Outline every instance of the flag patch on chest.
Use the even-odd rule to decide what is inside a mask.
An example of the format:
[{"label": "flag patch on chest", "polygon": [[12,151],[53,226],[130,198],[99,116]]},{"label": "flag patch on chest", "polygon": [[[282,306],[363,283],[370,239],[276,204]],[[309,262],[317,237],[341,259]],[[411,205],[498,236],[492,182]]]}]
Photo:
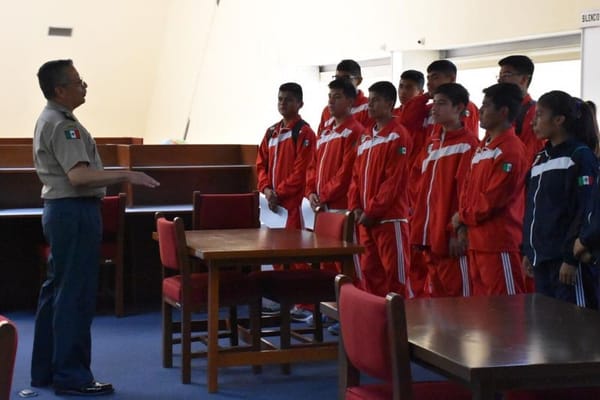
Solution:
[{"label": "flag patch on chest", "polygon": [[582,176],[578,177],[578,185],[581,186],[589,186],[593,184],[594,178],[593,176]]},{"label": "flag patch on chest", "polygon": [[68,140],[75,139],[80,139],[80,132],[79,130],[75,128],[72,128],[64,131],[66,139]]},{"label": "flag patch on chest", "polygon": [[502,170],[505,172],[509,172],[511,171],[513,166],[512,165],[511,163],[504,163],[502,167]]}]

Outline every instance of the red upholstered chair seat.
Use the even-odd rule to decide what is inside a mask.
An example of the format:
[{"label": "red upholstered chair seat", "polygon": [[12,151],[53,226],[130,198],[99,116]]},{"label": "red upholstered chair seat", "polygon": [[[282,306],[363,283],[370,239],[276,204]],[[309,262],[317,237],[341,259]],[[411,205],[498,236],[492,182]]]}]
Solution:
[{"label": "red upholstered chair seat", "polygon": [[7,400],[10,398],[13,375],[18,341],[18,336],[16,326],[7,318],[1,315],[0,316],[0,400]]},{"label": "red upholstered chair seat", "polygon": [[[170,368],[173,362],[173,345],[180,343],[182,356],[182,383],[191,383],[191,357],[206,356],[206,351],[192,351],[191,342],[202,338],[191,333],[202,331],[206,332],[207,321],[204,319],[192,320],[192,312],[205,310],[208,300],[209,273],[192,273],[187,247],[183,220],[179,218],[169,221],[160,213],[155,215],[159,246],[159,251],[162,267],[162,334],[163,367]],[[260,298],[255,281],[243,273],[235,271],[219,271],[219,305],[230,307],[229,327],[224,334],[228,336],[232,346],[238,346],[238,325],[236,305],[248,304],[250,311],[250,329],[252,341],[249,347],[255,350],[260,349]],[[181,312],[180,322],[173,319],[173,307]]]},{"label": "red upholstered chair seat", "polygon": [[[219,301],[221,306],[237,305],[256,298],[257,294],[256,284],[253,279],[249,279],[247,275],[237,271],[224,271],[219,274],[220,278],[219,285]],[[194,309],[205,307],[207,303],[208,293],[208,273],[194,273],[190,275],[190,282],[191,292],[190,299]],[[182,302],[182,280],[181,275],[176,275],[164,279],[162,284],[163,296],[167,299],[178,304]]]},{"label": "red upholstered chair seat", "polygon": [[[420,400],[422,399],[439,400],[470,399],[471,395],[470,390],[448,382],[413,382],[412,387],[412,400]],[[393,399],[393,388],[391,384],[368,384],[366,385],[349,387],[346,392],[345,400],[388,400]],[[579,399],[577,396],[572,399]]]},{"label": "red upholstered chair seat", "polygon": [[[117,252],[118,247],[117,243],[113,242],[103,242],[101,245],[101,257],[104,261],[104,259],[110,259],[114,258]],[[44,244],[39,247],[39,253],[43,260],[47,260],[50,255],[50,248],[48,244]]]},{"label": "red upholstered chair seat", "polygon": [[[400,295],[393,293],[384,298],[362,291],[353,285],[351,279],[340,274],[336,279],[336,294],[341,327],[339,364],[341,398],[358,400],[363,399],[376,400],[425,399],[430,400],[471,399],[471,392],[464,387],[448,382],[412,382],[404,302]],[[381,384],[360,384],[360,374],[365,374],[380,380]]]},{"label": "red upholstered chair seat", "polygon": [[348,400],[388,400],[392,399],[393,393],[393,389],[391,385],[387,384],[367,384],[369,385],[357,386],[348,388],[346,392],[345,399]]},{"label": "red upholstered chair seat", "polygon": [[[281,314],[279,331],[281,348],[291,348],[291,338],[306,333],[312,333],[312,342],[307,335],[302,336],[302,345],[313,343],[320,344],[323,340],[323,327],[319,304],[323,301],[335,301],[334,283],[336,272],[324,269],[294,269],[290,270],[263,271],[255,273],[263,296],[281,304]],[[314,233],[320,237],[330,237],[351,242],[353,234],[353,214],[348,211],[342,212],[327,212],[319,209],[315,217]],[[291,318],[289,310],[296,304],[310,304],[313,308],[313,320],[314,328],[296,329],[292,332],[290,322]],[[289,373],[290,369],[289,364],[283,364],[283,373]]]}]

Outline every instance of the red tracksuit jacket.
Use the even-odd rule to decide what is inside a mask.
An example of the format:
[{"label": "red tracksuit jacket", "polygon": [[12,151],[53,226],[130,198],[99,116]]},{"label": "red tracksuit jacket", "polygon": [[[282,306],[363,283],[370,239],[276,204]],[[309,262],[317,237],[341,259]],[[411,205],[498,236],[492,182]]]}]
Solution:
[{"label": "red tracksuit jacket", "polygon": [[470,132],[464,127],[458,130],[445,132],[441,126],[436,125],[433,133],[426,144],[418,159],[415,173],[420,176],[420,183],[413,205],[413,214],[410,219],[411,235],[410,244],[429,246],[434,254],[445,257],[449,255],[448,244],[450,237],[454,234],[450,222],[452,216],[458,211],[459,189],[463,185],[464,179],[470,166],[471,159],[479,141],[474,133]]},{"label": "red tracksuit jacket", "polygon": [[[358,90],[357,97],[356,97],[351,110],[351,113],[358,122],[365,127],[371,125],[374,121],[369,117],[368,112],[368,99],[361,90]],[[325,128],[330,126],[334,121],[333,117],[332,117],[328,106],[325,106],[322,112],[321,120],[318,128],[318,132],[320,132]]]},{"label": "red tracksuit jacket", "polygon": [[320,202],[332,209],[347,209],[348,205],[347,195],[352,175],[352,169],[355,161],[357,141],[364,132],[364,127],[351,115],[338,126],[331,124],[318,133],[316,144],[316,150],[307,170],[306,197],[312,193],[318,194]]},{"label": "red tracksuit jacket", "polygon": [[[545,141],[537,138],[533,130],[533,120],[535,116],[536,108],[535,103],[529,107],[529,108],[524,116],[520,134],[518,136],[525,145],[527,165],[528,169],[532,165],[536,154],[542,150]],[[532,101],[531,95],[527,94],[522,102],[522,107]]]},{"label": "red tracksuit jacket", "polygon": [[[419,153],[428,139],[427,139],[433,132],[434,125],[430,116],[431,108],[431,104],[427,104],[431,99],[428,95],[424,94],[415,97],[405,104],[400,116],[400,121],[408,130],[413,140],[413,152],[414,158]],[[467,131],[475,133],[476,137],[479,127],[479,111],[477,107],[474,103],[470,102],[467,106],[465,115],[460,119]]]},{"label": "red tracksuit jacket", "polygon": [[410,151],[411,142],[409,134],[396,118],[393,119],[377,133],[374,133],[374,124],[367,129],[367,133],[362,135],[359,142],[348,199],[350,210],[362,209],[367,216],[377,220],[404,219],[408,218],[408,201],[405,189],[408,184],[408,158]]},{"label": "red tracksuit jacket", "polygon": [[484,139],[479,145],[473,157],[463,186],[461,190],[459,204],[459,213],[461,221],[468,227],[469,248],[476,251],[499,252],[518,251],[522,235],[522,225],[524,209],[524,183],[528,167],[525,157],[525,149],[523,144],[511,127],[489,143]]},{"label": "red tracksuit jacket", "polygon": [[256,165],[257,169],[258,189],[262,193],[266,187],[275,190],[282,206],[289,210],[300,205],[304,194],[306,178],[306,170],[314,153],[315,135],[308,124],[303,125],[295,142],[292,137],[292,128],[300,120],[300,116],[282,128],[283,120],[268,128],[258,150]]}]

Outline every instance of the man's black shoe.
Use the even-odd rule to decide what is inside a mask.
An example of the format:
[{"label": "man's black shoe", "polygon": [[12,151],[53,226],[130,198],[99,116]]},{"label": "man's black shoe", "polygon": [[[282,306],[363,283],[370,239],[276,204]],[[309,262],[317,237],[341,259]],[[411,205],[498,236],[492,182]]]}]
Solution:
[{"label": "man's black shoe", "polygon": [[114,391],[112,384],[108,383],[93,382],[89,384],[79,388],[65,388],[55,387],[55,395],[63,395],[86,396],[96,396],[112,394]]}]

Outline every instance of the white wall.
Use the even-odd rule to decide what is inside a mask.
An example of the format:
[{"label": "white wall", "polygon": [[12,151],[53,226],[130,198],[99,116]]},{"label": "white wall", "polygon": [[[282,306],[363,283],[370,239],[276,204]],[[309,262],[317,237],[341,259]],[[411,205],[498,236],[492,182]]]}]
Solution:
[{"label": "white wall", "polygon": [[[305,92],[305,107],[301,113],[313,126],[317,124],[319,113],[326,100],[326,89],[316,73],[315,66],[336,63],[343,58],[365,59],[389,56],[394,50],[394,70],[389,79],[396,80],[401,69],[422,68],[437,55],[436,50],[452,47],[544,36],[578,29],[579,12],[599,0],[535,0],[531,1],[509,0],[501,3],[486,1],[460,0],[449,3],[445,1],[374,0],[368,3],[356,0],[336,1],[305,0],[300,2],[285,0],[222,0],[216,10],[212,1],[202,6],[190,7],[191,0],[173,1],[167,32],[173,29],[171,24],[194,21],[201,26],[209,14],[214,16],[207,35],[200,34],[191,40],[179,25],[181,41],[192,40],[188,48],[205,48],[204,54],[198,68],[199,76],[195,79],[190,78],[187,66],[180,67],[173,65],[161,69],[159,80],[162,87],[160,96],[153,99],[146,142],[159,142],[167,138],[181,138],[187,117],[184,112],[187,101],[195,90],[189,109],[190,125],[187,142],[198,143],[258,143],[267,126],[278,119],[275,102],[278,85],[285,81],[297,81],[303,85]],[[168,109],[173,97],[181,99],[182,111],[157,117],[162,110]],[[181,96],[181,79],[196,83]],[[165,43],[167,53],[174,42],[168,38]],[[425,39],[425,45],[415,43],[420,39]]]},{"label": "white wall", "polygon": [[[276,106],[277,88],[283,82],[296,81],[304,87],[305,105],[300,114],[314,127],[318,124],[320,113],[327,100],[327,92],[319,81],[318,65],[336,63],[343,58],[368,58],[389,56],[386,41],[392,34],[392,12],[399,3],[393,0],[372,0],[367,7],[359,1],[332,1],[222,0],[217,8],[214,1],[178,0],[173,2],[167,18],[167,34],[160,62],[158,88],[152,100],[146,142],[161,142],[168,138],[181,139],[189,113],[190,123],[187,139],[189,143],[258,143],[267,127],[279,119]],[[182,65],[172,62],[173,45],[181,49]],[[196,65],[197,76],[192,76],[189,65]],[[173,99],[177,99],[178,110],[173,110]],[[202,57],[193,57],[193,52],[203,52]],[[376,21],[368,30],[367,21]]]},{"label": "white wall", "polygon": [[[215,0],[19,0],[0,0],[0,88],[0,117],[4,123],[0,136],[30,136],[37,116],[44,102],[36,82],[35,73],[43,61],[63,57],[72,58],[89,86],[87,102],[76,113],[96,136],[123,135],[144,136],[147,143],[182,137],[188,117],[191,121],[187,141],[195,143],[257,143],[267,125],[278,119],[275,102],[278,84],[295,79],[306,89],[303,115],[314,126],[327,96],[317,70],[318,65],[337,63],[342,58],[363,59],[389,57],[392,51],[402,53],[402,64],[395,63],[392,80],[397,79],[398,70],[423,65],[437,49],[550,35],[579,29],[579,12],[600,7],[600,0],[507,0],[500,2],[469,0],[442,1],[374,0],[367,2],[356,0],[222,0],[217,8]],[[73,38],[54,38],[46,36],[49,25],[74,27]],[[425,45],[415,44],[424,37]]]},{"label": "white wall", "polygon": [[[143,135],[145,131],[150,94],[157,78],[155,68],[159,48],[156,44],[162,41],[165,22],[163,8],[168,2],[160,0],[105,0],[101,1],[81,0],[0,0],[0,118],[3,122],[0,137],[23,137],[32,135],[35,121],[45,102],[37,83],[36,73],[42,63],[51,59],[72,58],[83,79],[89,84],[87,102],[77,110],[76,114],[95,136]],[[73,27],[73,34],[71,38],[47,36],[49,26]]]},{"label": "white wall", "polygon": [[[547,36],[562,32],[570,32],[579,29],[579,16],[582,11],[600,7],[600,0],[504,0],[500,1],[482,0],[429,0],[425,1],[401,0],[403,10],[395,27],[394,41],[389,45],[394,49],[410,50],[421,49],[441,49],[509,41],[515,39]],[[416,42],[425,37],[425,45],[421,45]]]}]

